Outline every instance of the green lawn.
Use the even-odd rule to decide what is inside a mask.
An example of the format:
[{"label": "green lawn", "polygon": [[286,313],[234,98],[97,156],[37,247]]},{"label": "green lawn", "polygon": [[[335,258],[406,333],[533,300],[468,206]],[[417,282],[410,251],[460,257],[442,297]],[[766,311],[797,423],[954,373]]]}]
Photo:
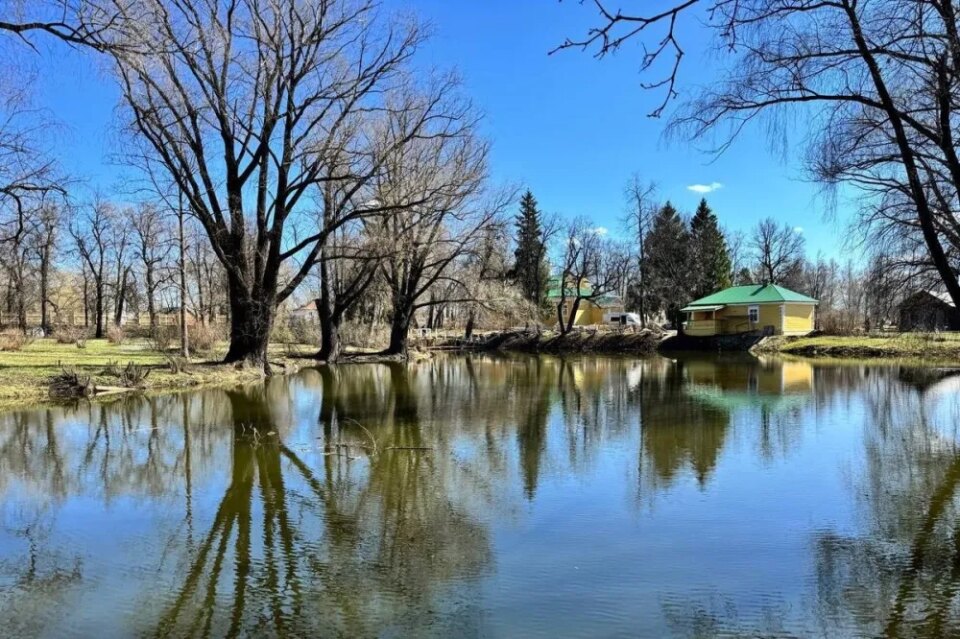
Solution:
[{"label": "green lawn", "polygon": [[[123,366],[131,362],[151,369],[145,384],[145,390],[169,389],[206,385],[242,383],[260,379],[260,374],[256,371],[218,363],[226,351],[226,343],[219,345],[213,352],[196,355],[187,373],[172,374],[163,354],[153,349],[151,343],[144,339],[130,339],[119,345],[110,344],[106,339],[86,341],[86,348],[79,348],[74,344],[60,344],[52,339],[37,339],[18,351],[0,351],[0,408],[38,403],[48,399],[48,381],[64,367],[73,367],[85,375],[89,375],[100,385],[117,385],[117,378],[102,374],[105,367],[112,362]],[[271,345],[271,360],[289,364],[289,348],[284,345]],[[305,345],[296,349],[303,354],[312,352],[316,347]]]},{"label": "green lawn", "polygon": [[960,333],[904,333],[850,336],[824,336],[780,339],[772,341],[771,348],[784,353],[802,355],[817,355],[837,357],[869,357],[920,358],[940,361],[945,360],[960,361]]}]

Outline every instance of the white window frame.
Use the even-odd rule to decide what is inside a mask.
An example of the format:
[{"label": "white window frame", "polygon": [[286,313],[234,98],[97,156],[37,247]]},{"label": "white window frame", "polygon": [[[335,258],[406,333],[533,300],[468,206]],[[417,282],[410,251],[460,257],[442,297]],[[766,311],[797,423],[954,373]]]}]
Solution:
[{"label": "white window frame", "polygon": [[758,324],[760,317],[760,309],[759,305],[752,305],[748,307],[748,319],[751,324]]}]

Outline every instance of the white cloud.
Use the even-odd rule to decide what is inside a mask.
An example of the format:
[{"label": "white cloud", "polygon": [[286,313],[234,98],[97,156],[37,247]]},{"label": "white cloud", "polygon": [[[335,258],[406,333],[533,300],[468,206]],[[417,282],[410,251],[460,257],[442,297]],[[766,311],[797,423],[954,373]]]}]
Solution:
[{"label": "white cloud", "polygon": [[800,226],[797,226],[793,228],[794,233],[799,234],[803,234],[804,232],[804,228]]},{"label": "white cloud", "polygon": [[593,229],[592,228],[593,233],[597,235],[602,236],[606,235],[609,232],[607,228],[602,226],[599,226]]},{"label": "white cloud", "polygon": [[695,184],[687,186],[687,189],[694,192],[702,194],[710,193],[723,187],[723,184],[718,182],[713,182],[709,184]]}]

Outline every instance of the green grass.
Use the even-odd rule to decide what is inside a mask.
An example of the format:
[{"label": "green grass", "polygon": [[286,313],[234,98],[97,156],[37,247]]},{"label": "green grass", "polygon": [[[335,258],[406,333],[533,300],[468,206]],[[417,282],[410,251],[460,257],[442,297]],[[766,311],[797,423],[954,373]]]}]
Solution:
[{"label": "green grass", "polygon": [[858,335],[850,336],[824,336],[793,338],[783,338],[774,340],[763,350],[773,350],[789,354],[838,357],[869,357],[918,358],[928,360],[960,362],[960,333],[904,333],[898,334]]},{"label": "green grass", "polygon": [[[60,344],[52,339],[37,339],[19,351],[0,352],[0,408],[28,406],[48,401],[48,381],[64,367],[72,367],[101,385],[118,385],[116,378],[101,374],[108,363],[114,362],[122,366],[130,362],[150,368],[150,373],[145,382],[144,390],[155,390],[245,383],[260,379],[260,372],[218,363],[226,351],[226,344],[221,344],[212,352],[193,356],[189,372],[176,374],[171,373],[163,353],[154,350],[148,340],[138,339],[128,340],[118,346],[105,340],[87,340],[85,348],[79,348],[74,344]],[[283,345],[270,345],[271,360],[290,365],[288,348]],[[315,348],[306,344],[298,349],[302,354],[311,353]]]}]

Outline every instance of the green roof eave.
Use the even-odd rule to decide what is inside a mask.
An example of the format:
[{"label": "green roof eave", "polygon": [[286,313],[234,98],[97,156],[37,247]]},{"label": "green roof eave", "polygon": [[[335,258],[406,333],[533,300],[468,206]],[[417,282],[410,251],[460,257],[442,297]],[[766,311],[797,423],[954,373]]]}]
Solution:
[{"label": "green roof eave", "polygon": [[696,307],[723,305],[746,305],[772,303],[787,303],[818,304],[818,300],[798,293],[777,285],[748,285],[731,287],[689,303],[686,308],[696,310]]}]

